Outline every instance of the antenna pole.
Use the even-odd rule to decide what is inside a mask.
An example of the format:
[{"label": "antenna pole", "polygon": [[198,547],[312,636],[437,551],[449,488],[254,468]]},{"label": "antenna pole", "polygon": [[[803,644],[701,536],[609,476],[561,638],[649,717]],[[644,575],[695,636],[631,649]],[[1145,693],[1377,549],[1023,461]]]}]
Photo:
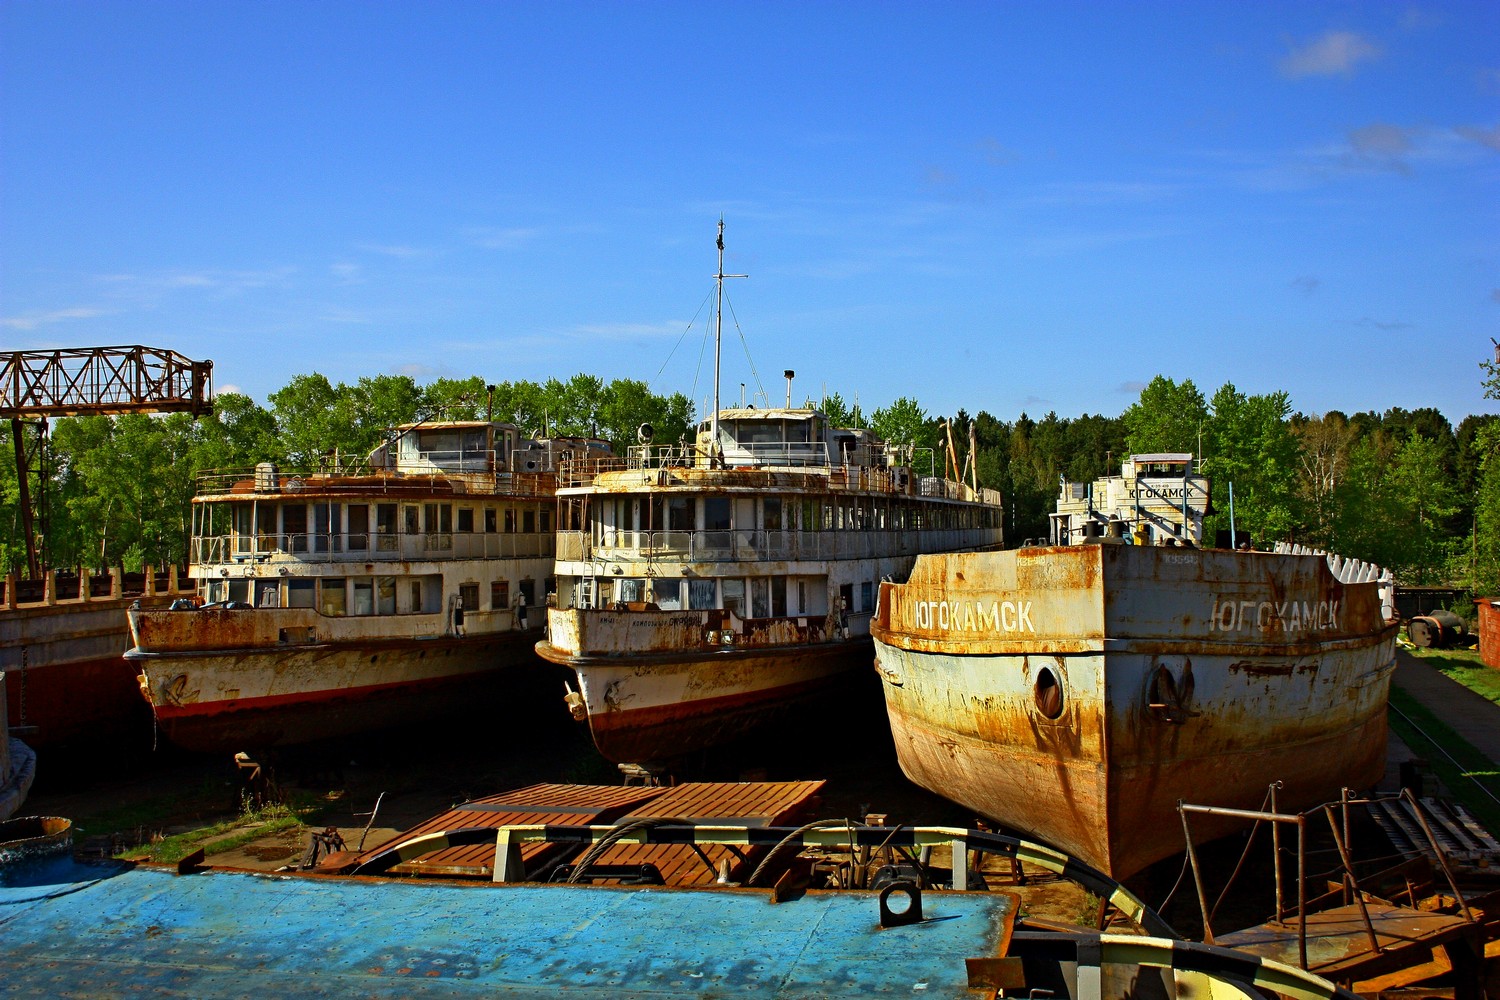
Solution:
[{"label": "antenna pole", "polygon": [[716,275],[715,344],[714,367],[714,387],[713,410],[711,420],[711,440],[709,446],[710,464],[716,463],[722,454],[719,441],[720,377],[720,366],[722,331],[723,280],[727,277],[748,277],[743,274],[724,274],[723,269],[724,245],[724,221],[721,215],[718,225],[717,246],[718,263]]}]

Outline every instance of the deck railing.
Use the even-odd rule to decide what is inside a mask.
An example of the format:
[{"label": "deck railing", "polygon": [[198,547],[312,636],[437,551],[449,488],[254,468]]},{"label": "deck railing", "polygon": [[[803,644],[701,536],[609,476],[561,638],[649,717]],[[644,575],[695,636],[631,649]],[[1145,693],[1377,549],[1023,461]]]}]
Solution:
[{"label": "deck railing", "polygon": [[557,537],[557,559],[561,561],[589,561],[597,559],[630,559],[679,562],[815,561],[871,557],[875,555],[914,555],[924,551],[961,550],[999,542],[999,528],[966,528],[804,532],[800,531],[728,530],[680,531],[609,531],[597,539],[582,531],[561,531]]},{"label": "deck railing", "polygon": [[256,535],[225,534],[194,537],[190,561],[196,565],[234,564],[264,561],[276,556],[287,556],[306,562],[357,562],[550,557],[555,549],[551,533],[436,532],[412,534],[371,533],[268,533]]}]

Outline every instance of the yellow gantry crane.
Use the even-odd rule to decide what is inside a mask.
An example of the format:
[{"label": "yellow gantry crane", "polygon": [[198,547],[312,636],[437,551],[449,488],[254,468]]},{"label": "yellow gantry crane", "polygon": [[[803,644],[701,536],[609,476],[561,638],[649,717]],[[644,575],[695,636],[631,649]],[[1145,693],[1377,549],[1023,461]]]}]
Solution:
[{"label": "yellow gantry crane", "polygon": [[[49,417],[81,415],[113,415],[148,412],[191,412],[195,417],[212,411],[211,361],[192,361],[174,351],[135,345],[0,353],[0,418],[10,417],[19,486],[19,504],[26,542],[29,578],[39,578],[40,567],[36,549],[30,486],[31,459],[42,455]],[[36,429],[35,444],[28,455],[24,431],[28,423]],[[39,469],[39,495],[45,485]]]}]

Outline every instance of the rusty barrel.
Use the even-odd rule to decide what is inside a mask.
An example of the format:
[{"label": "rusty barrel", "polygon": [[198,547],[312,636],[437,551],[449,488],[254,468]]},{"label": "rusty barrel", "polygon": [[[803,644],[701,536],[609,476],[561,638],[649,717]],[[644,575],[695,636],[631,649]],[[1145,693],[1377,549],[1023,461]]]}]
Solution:
[{"label": "rusty barrel", "polygon": [[1407,622],[1408,637],[1414,645],[1420,648],[1446,648],[1454,644],[1460,636],[1465,634],[1464,622],[1456,615],[1447,610],[1435,610],[1425,615],[1415,616]]}]

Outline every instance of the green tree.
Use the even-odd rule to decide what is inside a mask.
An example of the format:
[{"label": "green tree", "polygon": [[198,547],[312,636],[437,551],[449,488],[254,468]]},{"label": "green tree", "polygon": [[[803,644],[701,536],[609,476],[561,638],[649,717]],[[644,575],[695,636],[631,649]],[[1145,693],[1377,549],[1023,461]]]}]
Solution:
[{"label": "green tree", "polygon": [[1121,418],[1125,425],[1127,446],[1131,453],[1198,452],[1198,435],[1208,416],[1207,408],[1202,394],[1189,378],[1180,383],[1158,374],[1142,391],[1139,400],[1124,411]]},{"label": "green tree", "polygon": [[1355,441],[1355,435],[1346,416],[1338,411],[1330,411],[1319,417],[1308,418],[1298,414],[1291,419],[1291,427],[1299,442],[1299,469],[1297,491],[1301,506],[1304,532],[1307,541],[1317,546],[1332,547],[1333,493],[1343,481],[1346,474],[1350,449]]},{"label": "green tree", "polygon": [[605,386],[596,414],[599,424],[597,434],[609,441],[616,454],[624,454],[628,447],[636,443],[639,429],[646,424],[651,425],[654,443],[665,445],[691,441],[693,425],[693,408],[690,400],[680,392],[666,397],[652,393],[646,383],[637,380],[617,379]]},{"label": "green tree", "polygon": [[1204,522],[1207,538],[1229,527],[1229,490],[1232,483],[1237,534],[1248,534],[1260,544],[1290,539],[1299,523],[1296,489],[1300,460],[1298,440],[1287,419],[1291,407],[1285,391],[1247,397],[1228,382],[1214,394],[1206,427],[1208,442],[1202,470],[1210,478],[1213,506],[1218,511]]},{"label": "green tree", "polygon": [[490,403],[488,388],[483,378],[476,375],[462,379],[438,378],[429,383],[423,390],[422,415],[432,420],[486,420]]},{"label": "green tree", "polygon": [[849,406],[840,394],[836,392],[825,397],[818,408],[823,412],[833,426],[844,428],[859,428],[864,426],[864,416],[858,404]]},{"label": "green tree", "polygon": [[196,440],[192,450],[191,463],[196,471],[245,469],[263,461],[284,461],[286,457],[274,416],[248,396],[237,393],[221,393],[215,397],[213,411],[199,419],[196,429]]},{"label": "green tree", "polygon": [[1456,491],[1441,462],[1443,448],[1441,443],[1416,433],[1399,447],[1388,477],[1398,521],[1387,526],[1403,539],[1400,561],[1393,568],[1406,584],[1431,585],[1441,582],[1442,571],[1448,559],[1451,537],[1444,526],[1458,509]]},{"label": "green tree", "polygon": [[871,428],[881,439],[894,446],[913,446],[917,448],[938,448],[937,434],[926,413],[915,399],[910,397],[899,397],[888,406],[875,410],[870,422]]},{"label": "green tree", "polygon": [[285,386],[268,397],[288,460],[299,467],[310,470],[317,467],[321,461],[336,454],[359,454],[360,437],[356,424],[355,406],[345,385],[334,386],[323,374],[315,373],[304,375],[297,375]]}]

